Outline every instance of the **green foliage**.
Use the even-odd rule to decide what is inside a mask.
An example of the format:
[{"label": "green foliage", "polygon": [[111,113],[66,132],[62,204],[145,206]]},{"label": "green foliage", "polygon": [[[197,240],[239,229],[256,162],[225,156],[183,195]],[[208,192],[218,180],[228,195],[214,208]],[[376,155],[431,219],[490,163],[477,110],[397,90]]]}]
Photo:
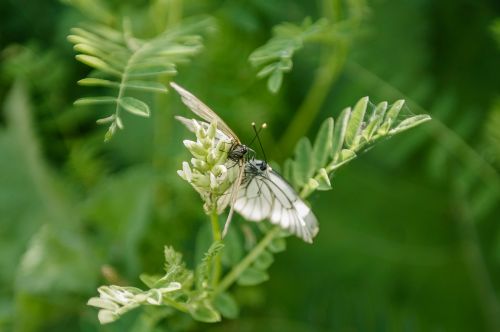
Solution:
[{"label": "green foliage", "polygon": [[[100,308],[99,319],[102,324],[115,321],[122,315],[130,310],[143,305],[167,305],[188,313],[196,320],[204,322],[218,322],[222,316],[233,318],[238,314],[237,304],[226,290],[234,282],[241,286],[254,286],[269,280],[268,269],[274,261],[273,254],[286,250],[285,234],[276,227],[270,230],[265,226],[261,227],[266,235],[241,261],[235,264],[219,285],[217,280],[220,267],[219,257],[225,245],[218,240],[219,227],[214,225],[213,232],[214,241],[210,246],[196,269],[196,275],[193,282],[193,272],[187,270],[180,254],[167,246],[165,250],[165,274],[162,278],[144,275],[140,279],[151,288],[146,291],[131,287],[105,286],[99,288],[100,297],[91,299],[88,304]],[[307,138],[302,138],[297,144],[295,151],[295,159],[286,161],[287,174],[297,189],[302,188],[300,194],[305,198],[317,189],[324,190],[331,189],[330,174],[356,157],[358,153],[382,138],[393,136],[429,120],[428,115],[400,116],[404,101],[396,101],[389,109],[386,101],[381,103],[367,115],[368,97],[363,97],[354,107],[345,109],[340,115],[337,127],[332,117],[325,120],[320,128],[313,147]],[[192,172],[185,167],[180,176],[189,180]],[[212,185],[206,195],[211,196],[216,192]],[[207,146],[215,146],[213,141],[207,145],[200,143],[200,148]],[[187,147],[195,142],[183,141]],[[204,137],[208,136],[204,132],[195,134]],[[211,222],[218,224],[216,219]]]},{"label": "green foliage", "polygon": [[150,117],[150,108],[147,103],[135,97],[127,96],[130,91],[143,91],[161,93],[166,93],[168,88],[155,80],[159,77],[170,77],[177,74],[177,65],[186,62],[192,57],[200,52],[202,46],[202,38],[200,34],[212,28],[213,22],[209,19],[199,19],[187,21],[174,28],[170,28],[153,38],[143,39],[133,36],[129,24],[125,24],[122,32],[103,25],[89,25],[83,28],[73,28],[68,40],[74,44],[75,51],[79,52],[75,59],[97,70],[90,77],[82,79],[77,83],[84,86],[111,88],[111,96],[87,97],[76,100],[75,105],[86,106],[101,105],[112,105],[116,109],[112,115],[99,119],[97,123],[110,125],[104,140],[109,140],[117,130],[124,127],[121,116],[122,109],[136,116]]},{"label": "green foliage", "polygon": [[[196,276],[191,270],[187,269],[180,253],[176,252],[172,247],[165,247],[165,272],[164,276],[141,275],[141,280],[150,288],[145,291],[135,287],[109,286],[102,286],[98,289],[99,297],[93,297],[88,301],[88,305],[99,308],[99,321],[103,324],[114,322],[129,311],[143,305],[151,305],[156,306],[165,305],[188,313],[196,320],[204,322],[215,322],[220,320],[220,314],[213,306],[211,292],[209,285],[209,272],[213,258],[220,252],[223,247],[221,243],[215,242],[209,249],[198,267]],[[218,298],[218,306],[222,307],[222,311],[230,316],[235,315],[237,311],[228,294]]]},{"label": "green foliage", "polygon": [[[499,45],[498,23],[492,3],[418,0],[365,2],[361,0],[333,1],[283,1],[205,2],[170,0],[136,1],[68,0],[57,2],[1,2],[0,101],[0,253],[0,330],[25,332],[54,331],[158,332],[252,330],[302,331],[309,330],[355,331],[395,330],[500,331],[498,296],[500,251],[499,206],[500,193],[498,127]],[[83,67],[73,60],[65,37],[74,25],[104,42],[100,47],[114,47],[117,43],[93,30],[110,29],[120,35],[122,47],[133,54],[134,41],[148,43],[192,22],[190,14],[215,17],[218,29],[202,50],[200,39],[193,39],[198,48],[175,65],[178,81],[205,100],[247,144],[253,136],[248,122],[267,122],[270,128],[261,137],[268,156],[283,165],[282,173],[299,189],[329,190],[335,180],[335,191],[310,195],[310,205],[320,222],[320,233],[312,246],[290,239],[277,228],[235,218],[219,250],[195,193],[175,175],[186,155],[181,143],[185,136],[172,117],[183,109],[164,90],[173,73],[126,79],[119,117],[128,128],[104,146],[101,141],[102,131],[94,121],[115,114],[122,78],[93,67]],[[94,307],[85,306],[100,284],[106,297],[108,319],[132,302],[139,306],[107,326],[99,325]],[[291,37],[267,51],[272,60],[252,68],[247,57],[266,40],[263,50],[273,43],[272,27],[290,27]],[[400,124],[400,129],[425,119],[414,119],[402,125],[409,112],[432,115],[433,121],[360,155]],[[336,113],[365,94],[373,100],[407,100],[394,122],[381,128],[391,106],[364,104]],[[84,42],[78,54],[95,66],[114,69],[119,59],[110,54],[104,65]],[[82,94],[74,83],[91,69],[90,75],[82,80],[91,99],[86,112],[72,106]],[[280,94],[270,94],[254,84],[255,73],[274,64],[265,80]],[[184,252],[184,257],[168,248],[166,271],[160,274],[163,258],[158,254],[166,243]],[[326,171],[336,156],[335,164],[361,157],[340,173]],[[279,48],[292,51],[293,71],[279,71],[292,65],[279,54]],[[241,316],[240,320],[208,326],[200,322]],[[213,24],[186,35],[202,36]],[[305,16],[314,18],[310,26],[285,22],[303,22]],[[176,290],[167,287],[178,282],[187,287]],[[467,9],[467,24],[463,24],[463,8]],[[149,112],[151,120],[137,119]],[[241,280],[255,286],[238,286]]]},{"label": "green foliage", "polygon": [[249,59],[251,64],[259,69],[256,77],[263,78],[267,77],[267,84],[269,91],[276,93],[281,87],[284,73],[291,71],[293,65],[292,58],[295,52],[301,49],[305,43],[312,39],[316,38],[324,31],[328,24],[327,19],[320,19],[313,23],[310,18],[305,18],[301,25],[297,25],[290,23],[283,23],[273,28],[273,36],[268,42],[251,53]]},{"label": "green foliage", "polygon": [[294,159],[285,161],[285,176],[300,192],[302,197],[306,197],[316,190],[327,190],[331,189],[330,177],[333,172],[343,165],[354,159],[358,154],[381,139],[390,137],[430,120],[430,116],[424,114],[400,116],[401,110],[404,104],[403,100],[396,101],[388,110],[388,102],[381,102],[367,115],[368,97],[361,98],[353,109],[349,108],[342,110],[335,127],[333,118],[329,118],[322,123],[318,133],[313,147],[307,138],[302,138],[296,146]]}]

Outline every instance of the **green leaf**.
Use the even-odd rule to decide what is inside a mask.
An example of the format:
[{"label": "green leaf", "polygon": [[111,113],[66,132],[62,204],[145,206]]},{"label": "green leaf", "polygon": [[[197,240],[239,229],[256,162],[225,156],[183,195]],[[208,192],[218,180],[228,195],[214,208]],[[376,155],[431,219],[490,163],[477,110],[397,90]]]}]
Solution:
[{"label": "green leaf", "polygon": [[121,85],[117,82],[103,79],[95,78],[86,78],[82,79],[77,82],[79,85],[86,86],[94,86],[113,87],[118,87]]},{"label": "green leaf", "polygon": [[305,187],[307,187],[314,191],[315,190],[318,188],[319,184],[317,180],[313,178],[310,178],[307,183]]},{"label": "green leaf", "polygon": [[111,67],[109,64],[97,57],[81,54],[80,54],[76,56],[77,60],[89,66],[102,71],[106,73],[110,74],[114,76],[121,77],[121,75],[120,71],[116,70],[117,69]]},{"label": "green leaf", "polygon": [[311,160],[312,149],[310,141],[306,137],[302,137],[299,141],[296,146],[295,153],[293,173],[294,184],[299,186],[303,186],[308,180],[312,175],[314,171]]},{"label": "green leaf", "polygon": [[387,112],[384,121],[380,127],[378,131],[378,133],[383,134],[381,135],[386,135],[396,120],[399,114],[399,113],[405,102],[404,100],[397,100],[391,107]]},{"label": "green leaf", "polygon": [[283,177],[291,183],[294,184],[294,177],[293,173],[294,163],[292,159],[287,159],[284,164],[283,171]]},{"label": "green leaf", "polygon": [[256,285],[268,280],[269,278],[268,274],[265,272],[261,270],[257,269],[253,267],[249,267],[243,272],[242,272],[237,281],[238,284],[242,286],[251,286]]},{"label": "green leaf", "polygon": [[280,237],[276,237],[269,243],[268,248],[272,253],[278,253],[284,251],[286,248],[286,243],[285,239]]},{"label": "green leaf", "polygon": [[84,97],[86,98],[81,98],[75,101],[73,105],[79,106],[83,106],[99,104],[111,104],[116,103],[117,98],[113,97]]},{"label": "green leaf", "polygon": [[383,120],[386,111],[387,109],[388,104],[386,101],[382,101],[384,102],[379,103],[373,111],[373,112],[370,118],[370,121],[374,120],[376,118],[382,118]]},{"label": "green leaf", "polygon": [[224,247],[223,243],[219,241],[215,241],[217,242],[213,242],[205,254],[202,260],[197,269],[197,284],[199,288],[204,288],[208,286],[209,275],[211,264],[212,266],[212,261],[214,257],[218,255]]},{"label": "green leaf", "polygon": [[202,322],[211,323],[217,322],[221,320],[219,312],[217,312],[207,300],[191,303],[188,307],[189,312],[194,319]]},{"label": "green leaf", "polygon": [[[162,84],[158,82],[146,81],[126,81],[121,83],[124,85],[122,86],[128,89],[142,90],[145,91],[165,93],[168,92],[167,88]],[[120,82],[113,81],[97,78],[85,78],[78,81],[78,84],[84,86],[99,86],[115,88],[120,88]]]},{"label": "green leaf", "polygon": [[115,70],[120,71],[126,66],[126,58],[123,57],[116,54],[109,54],[103,53],[103,51],[95,46],[91,44],[87,43],[81,43],[74,46],[74,50],[85,55],[94,57],[99,59]]},{"label": "green leaf", "polygon": [[121,107],[122,107],[127,111],[133,114],[144,117],[149,117],[150,113],[149,106],[145,103],[135,98],[131,97],[124,97],[118,100]]},{"label": "green leaf", "polygon": [[117,56],[121,58],[122,54],[128,53],[128,50],[124,47],[107,41],[97,37],[93,34],[83,35],[85,31],[81,29],[74,29],[74,32],[77,30],[82,34],[76,34],[68,36],[68,40],[72,43],[76,45],[80,45],[79,49],[82,49],[81,45],[87,45],[93,48],[97,49],[102,53]]},{"label": "green leaf", "polygon": [[235,227],[230,227],[228,232],[224,239],[225,250],[222,253],[222,263],[226,266],[231,267],[237,264],[242,258],[244,254],[244,251],[242,242]]},{"label": "green leaf", "polygon": [[169,90],[162,84],[158,82],[148,81],[126,81],[124,85],[127,89],[131,89],[148,91],[155,92],[165,93]]},{"label": "green leaf", "polygon": [[94,24],[86,24],[85,27],[88,30],[93,32],[94,34],[99,35],[105,39],[106,40],[111,41],[115,43],[122,43],[124,38],[122,33],[105,25],[93,23]]},{"label": "green leaf", "polygon": [[392,135],[396,134],[409,129],[416,126],[428,121],[431,120],[431,117],[427,115],[423,114],[421,115],[417,115],[406,119],[402,121],[394,128],[389,131],[389,134]]},{"label": "green leaf", "polygon": [[[167,30],[147,39],[141,39],[132,35],[128,25],[124,25],[125,31],[120,31],[104,26],[92,24],[85,28],[72,29],[68,40],[75,44],[75,50],[81,54],[76,55],[77,60],[93,68],[97,69],[99,78],[89,78],[81,80],[80,84],[88,86],[100,86],[116,88],[116,100],[120,95],[119,104],[115,111],[116,122],[112,123],[105,136],[105,140],[109,140],[116,131],[117,126],[121,130],[122,126],[117,114],[122,109],[137,115],[145,117],[149,116],[149,107],[143,102],[135,98],[131,99],[123,93],[128,89],[164,93],[168,90],[162,85],[154,80],[158,75],[173,75],[177,73],[176,66],[181,63],[185,63],[202,49],[202,39],[200,33],[205,33],[212,30],[213,20],[196,18],[182,22],[174,27],[169,26]],[[102,79],[103,73],[112,75],[118,78],[117,81]]]},{"label": "green leaf", "polygon": [[117,126],[116,122],[113,122],[109,127],[106,133],[104,138],[104,142],[106,142],[110,140],[112,138],[116,131]]},{"label": "green leaf", "polygon": [[341,113],[338,118],[334,131],[332,146],[331,156],[333,161],[337,161],[339,157],[339,154],[344,144],[345,134],[346,136],[347,125],[348,125],[351,112],[351,108],[345,108]]},{"label": "green leaf", "polygon": [[273,32],[273,37],[264,45],[258,48],[250,54],[249,60],[254,67],[265,66],[256,74],[259,78],[269,76],[267,83],[268,88],[272,93],[276,93],[281,86],[284,72],[288,72],[292,69],[293,63],[291,59],[295,52],[303,47],[305,40],[314,40],[314,36],[319,36],[325,29],[328,25],[327,19],[321,19],[314,23],[306,17],[300,26],[289,23],[283,23],[274,27]]},{"label": "green leaf", "polygon": [[331,153],[332,147],[332,142],[334,126],[334,120],[330,117],[325,120],[321,126],[315,140],[313,149],[312,154],[312,161],[313,165],[312,169],[316,170],[317,169],[326,165],[328,158]]},{"label": "green leaf", "polygon": [[276,69],[270,76],[268,80],[268,89],[273,93],[277,93],[281,86],[283,78],[283,72],[281,71],[277,71]]},{"label": "green leaf", "polygon": [[239,313],[239,308],[237,303],[231,295],[227,292],[223,292],[216,295],[213,304],[216,309],[225,317],[230,319],[234,319],[238,317]]},{"label": "green leaf", "polygon": [[344,149],[341,151],[340,160],[341,162],[345,162],[350,160],[356,157],[356,153],[353,151],[348,149]]},{"label": "green leaf", "polygon": [[132,78],[136,78],[153,77],[161,75],[174,75],[178,72],[175,68],[168,66],[151,66],[149,67],[143,67],[131,69],[128,73],[128,77]]},{"label": "green leaf", "polygon": [[162,286],[158,286],[158,281],[163,277],[159,275],[155,275],[141,274],[139,277],[142,282],[147,286],[150,288],[153,288],[160,287]]},{"label": "green leaf", "polygon": [[269,251],[265,250],[257,257],[257,258],[254,263],[254,267],[261,270],[265,270],[269,268],[270,266],[274,261],[274,257]]},{"label": "green leaf", "polygon": [[321,168],[318,172],[318,185],[317,190],[324,191],[329,190],[331,189],[331,185],[329,176],[325,168]]},{"label": "green leaf", "polygon": [[278,64],[276,63],[272,63],[266,66],[261,70],[257,73],[257,77],[260,78],[261,78],[265,77],[269,75],[273,72],[277,70],[278,66]]},{"label": "green leaf", "polygon": [[378,116],[380,117],[375,117],[371,120],[363,131],[362,134],[363,137],[367,142],[371,140],[374,135],[382,122],[383,118],[384,117]]},{"label": "green leaf", "polygon": [[366,110],[368,102],[368,97],[363,97],[358,101],[353,110],[350,117],[347,127],[345,137],[345,145],[348,147],[352,147],[358,144],[358,134],[362,125]]}]

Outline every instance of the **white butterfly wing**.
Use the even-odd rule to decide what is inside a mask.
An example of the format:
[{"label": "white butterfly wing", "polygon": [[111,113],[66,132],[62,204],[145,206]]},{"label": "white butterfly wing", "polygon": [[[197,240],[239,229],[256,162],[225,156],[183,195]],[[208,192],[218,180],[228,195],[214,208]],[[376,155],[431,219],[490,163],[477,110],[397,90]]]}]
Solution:
[{"label": "white butterfly wing", "polygon": [[179,93],[184,104],[194,113],[200,117],[204,120],[210,123],[216,120],[218,128],[228,136],[239,143],[240,141],[236,135],[222,119],[218,115],[191,93],[175,83],[171,81],[170,85]]},{"label": "white butterfly wing", "polygon": [[234,209],[247,219],[251,221],[260,221],[266,219],[301,238],[305,241],[310,243],[319,230],[317,220],[311,210],[290,185],[278,174],[270,169],[256,174],[250,174],[244,182],[234,205]]}]

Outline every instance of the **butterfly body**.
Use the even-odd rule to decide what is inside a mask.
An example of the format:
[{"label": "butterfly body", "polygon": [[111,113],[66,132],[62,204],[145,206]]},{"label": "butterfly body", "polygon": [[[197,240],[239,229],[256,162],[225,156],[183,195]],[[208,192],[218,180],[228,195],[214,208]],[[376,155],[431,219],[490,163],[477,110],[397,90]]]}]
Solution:
[{"label": "butterfly body", "polygon": [[228,159],[229,159],[235,162],[239,162],[239,161],[244,159],[249,151],[250,150],[246,145],[235,142],[233,142],[231,147],[228,153]]}]

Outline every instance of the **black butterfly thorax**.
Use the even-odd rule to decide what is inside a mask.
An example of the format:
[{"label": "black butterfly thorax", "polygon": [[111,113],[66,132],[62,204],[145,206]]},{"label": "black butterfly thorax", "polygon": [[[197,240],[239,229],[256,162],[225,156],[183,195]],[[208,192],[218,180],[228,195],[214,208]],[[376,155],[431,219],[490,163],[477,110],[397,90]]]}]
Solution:
[{"label": "black butterfly thorax", "polygon": [[229,159],[233,161],[238,162],[244,158],[245,158],[249,150],[249,149],[246,145],[237,143],[234,143],[231,147],[228,153],[228,159]]}]

